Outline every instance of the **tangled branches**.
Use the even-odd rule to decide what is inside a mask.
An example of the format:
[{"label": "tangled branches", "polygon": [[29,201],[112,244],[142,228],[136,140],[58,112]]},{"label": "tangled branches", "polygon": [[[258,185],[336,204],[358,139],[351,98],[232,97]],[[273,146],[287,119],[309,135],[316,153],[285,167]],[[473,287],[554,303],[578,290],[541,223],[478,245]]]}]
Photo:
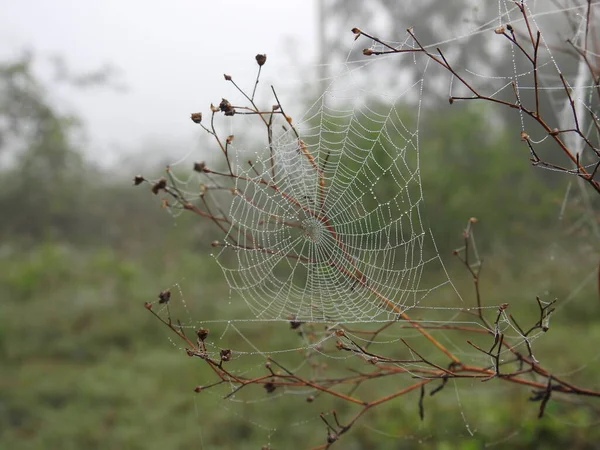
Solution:
[{"label": "tangled branches", "polygon": [[[325,425],[326,441],[317,448],[326,449],[335,443],[372,409],[411,392],[418,392],[418,410],[421,418],[425,417],[425,398],[442,392],[450,380],[502,381],[526,387],[532,391],[530,401],[539,402],[538,416],[542,417],[550,399],[556,394],[600,398],[600,392],[576,385],[554,374],[535,358],[531,338],[547,332],[556,301],[544,302],[537,297],[538,319],[525,327],[510,312],[509,302],[486,308],[479,288],[482,265],[473,251],[472,229],[477,219],[470,219],[463,234],[463,246],[453,253],[469,274],[474,286],[474,305],[460,309],[460,313],[473,319],[470,325],[415,319],[410,311],[382,294],[363,271],[339,235],[335,225],[322,206],[329,186],[323,167],[312,153],[272,88],[275,103],[268,111],[258,108],[255,97],[266,55],[257,55],[258,72],[251,94],[240,88],[229,74],[224,76],[248,102],[244,105],[234,104],[223,98],[218,106],[211,105],[211,115],[206,126],[201,113],[193,113],[190,118],[213,138],[223,158],[224,169],[213,168],[203,161],[194,163],[193,170],[205,176],[198,198],[192,198],[180,187],[168,167],[166,177],[152,182],[141,176],[135,177],[135,184],[149,183],[154,194],[166,193],[163,205],[189,211],[211,221],[222,231],[224,239],[212,243],[213,247],[265,254],[275,254],[285,259],[306,261],[307,257],[293,249],[273,247],[244,228],[218,201],[225,194],[259,208],[257,197],[235,187],[240,183],[269,192],[318,227],[318,233],[303,222],[292,220],[282,215],[270,214],[267,220],[303,233],[308,240],[317,241],[325,234],[337,248],[337,259],[327,259],[327,269],[345,279],[353,290],[359,288],[376,298],[380,307],[392,312],[395,318],[375,329],[331,321],[321,332],[322,324],[307,323],[301,317],[289,316],[289,326],[307,345],[303,354],[308,362],[317,353],[327,355],[344,354],[349,368],[339,374],[320,370],[306,376],[292,369],[275,357],[267,357],[261,374],[251,377],[231,367],[237,364],[235,350],[207,345],[211,332],[203,327],[195,330],[195,336],[188,335],[185,328],[169,311],[170,292],[162,291],[157,302],[166,311],[165,317],[151,301],[145,307],[185,344],[187,355],[207,365],[215,376],[214,382],[194,388],[198,393],[224,385],[231,387],[227,399],[249,386],[262,386],[267,396],[281,389],[313,392],[305,400],[312,403],[316,396],[328,396],[355,406],[358,411],[344,419],[336,412],[319,416]],[[410,48],[398,48],[357,28],[353,29],[356,38],[363,36],[382,46],[382,50],[364,49],[365,56],[408,53],[422,54],[440,66],[470,92],[470,96],[451,96],[449,101],[481,100],[512,109],[530,118],[555,144],[573,168],[546,160],[539,156],[529,133],[522,129],[520,138],[528,147],[532,164],[576,175],[600,194],[600,183],[596,179],[600,161],[600,148],[583,128],[580,113],[565,77],[559,73],[566,101],[571,109],[573,128],[556,127],[542,114],[538,70],[541,33],[532,26],[523,3],[518,2],[524,25],[522,31],[509,24],[496,28],[495,33],[510,42],[532,66],[533,105],[526,104],[513,81],[514,102],[483,93],[450,63],[439,48],[434,53],[420,43],[412,29],[407,30],[415,45]],[[267,170],[260,171],[249,160],[243,172],[234,162],[233,135],[223,136],[216,130],[215,119],[220,114],[229,117],[240,115],[255,116],[265,129],[268,153]],[[301,157],[302,177],[311,180],[315,194],[296,196],[279,174],[278,149],[274,143],[274,128],[278,119],[283,119],[285,129],[293,136],[295,153]],[[419,348],[404,338],[398,339],[404,347],[403,357],[398,357],[398,349],[376,345],[378,336],[395,330],[398,336],[405,330],[417,333],[428,346]],[[439,337],[439,332],[457,333],[466,346],[482,355],[487,364],[475,364],[465,360],[460,352],[448,347]],[[374,396],[358,388],[387,378],[408,378],[407,384],[384,395]],[[575,49],[590,71],[600,99],[599,75],[586,47]],[[571,148],[565,136],[576,136],[595,161],[590,165],[582,163],[582,150]],[[600,120],[591,108],[587,113],[593,129],[600,133]]]}]

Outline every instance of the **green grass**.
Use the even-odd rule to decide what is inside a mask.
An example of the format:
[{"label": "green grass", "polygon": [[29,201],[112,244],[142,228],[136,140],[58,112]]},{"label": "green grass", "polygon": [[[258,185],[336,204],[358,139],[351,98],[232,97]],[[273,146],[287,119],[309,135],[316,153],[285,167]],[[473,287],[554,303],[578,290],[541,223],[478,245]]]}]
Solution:
[{"label": "green grass", "polygon": [[[336,409],[344,420],[357,409],[324,395],[307,404],[305,395],[287,395],[280,389],[269,395],[260,386],[249,386],[233,402],[221,400],[228,387],[196,394],[193,387],[217,381],[201,360],[186,357],[181,344],[170,340],[168,330],[143,308],[144,301],[153,300],[162,289],[173,287],[173,312],[185,322],[245,316],[244,303],[231,299],[224,280],[212,259],[192,251],[130,255],[109,249],[80,249],[49,243],[28,249],[4,248],[0,267],[0,448],[51,449],[119,449],[258,448],[269,443],[272,448],[302,448],[323,443],[327,434],[318,414]],[[409,393],[369,412],[339,444],[339,449],[370,448],[478,449],[495,442],[501,448],[592,448],[600,439],[597,402],[571,398],[550,400],[544,419],[537,420],[539,403],[528,402],[529,390],[494,380],[487,382],[464,380],[449,383],[442,392],[425,398],[425,420],[418,419],[418,392]],[[510,303],[510,309],[524,325],[536,320],[535,295],[548,289],[547,297],[568,298],[576,288],[581,288],[573,298],[559,305],[549,331],[533,343],[537,359],[575,383],[600,389],[599,353],[595,345],[600,339],[599,304],[594,283],[582,284],[587,272],[580,267],[594,268],[588,258],[566,252],[557,254],[556,263],[537,263],[491,256],[481,286],[487,304]],[[302,342],[287,324],[237,324],[237,328],[259,349],[301,346]],[[370,399],[401,388],[413,380],[399,377],[364,384],[356,394]],[[234,330],[221,323],[211,325],[211,340],[216,345],[251,349]],[[481,359],[460,334],[442,332],[439,339],[467,358]],[[263,373],[264,356],[257,354],[237,359],[229,364],[252,373]],[[453,277],[466,302],[472,301],[470,281],[459,269]],[[301,357],[295,352],[277,357],[290,364]],[[423,349],[426,343],[416,338],[410,340]],[[397,342],[390,352],[405,352]],[[188,309],[181,309],[180,288]],[[323,360],[333,368],[336,360]]]}]

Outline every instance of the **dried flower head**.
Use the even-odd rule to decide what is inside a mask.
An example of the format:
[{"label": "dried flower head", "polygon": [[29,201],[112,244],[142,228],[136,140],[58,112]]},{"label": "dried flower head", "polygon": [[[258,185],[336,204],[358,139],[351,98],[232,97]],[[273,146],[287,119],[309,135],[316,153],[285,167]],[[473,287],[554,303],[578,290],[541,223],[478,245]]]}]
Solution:
[{"label": "dried flower head", "polygon": [[163,177],[155,183],[152,187],[152,193],[156,195],[160,192],[160,191],[165,189],[167,185],[167,179]]},{"label": "dried flower head", "polygon": [[220,104],[219,105],[219,110],[223,112],[225,116],[232,116],[235,114],[235,110],[229,101],[224,98],[222,98],[222,100]]},{"label": "dried flower head", "polygon": [[165,304],[169,302],[171,295],[171,293],[169,289],[166,289],[159,293],[158,297],[159,299],[159,303],[161,304]]},{"label": "dried flower head", "polygon": [[201,327],[196,332],[197,336],[200,341],[204,341],[208,336],[209,334],[209,330],[205,328]]},{"label": "dried flower head", "polygon": [[220,353],[220,357],[222,361],[230,361],[232,356],[232,351],[229,349],[221,349]]},{"label": "dried flower head", "polygon": [[202,113],[200,112],[196,113],[191,113],[191,120],[195,123],[197,124],[201,123],[202,119]]},{"label": "dried flower head", "polygon": [[255,57],[256,61],[259,66],[263,66],[266,62],[267,58],[267,55],[265,54],[257,54]]}]

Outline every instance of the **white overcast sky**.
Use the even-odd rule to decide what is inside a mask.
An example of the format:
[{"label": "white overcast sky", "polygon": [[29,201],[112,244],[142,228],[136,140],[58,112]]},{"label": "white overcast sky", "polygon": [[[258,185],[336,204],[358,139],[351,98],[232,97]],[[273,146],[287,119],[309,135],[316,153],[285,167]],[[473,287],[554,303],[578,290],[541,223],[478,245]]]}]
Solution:
[{"label": "white overcast sky", "polygon": [[[225,87],[223,73],[232,73],[236,80],[251,82],[256,70],[254,55],[266,52],[265,81],[273,81],[297,72],[293,66],[314,66],[316,59],[316,0],[259,1],[237,0],[220,1],[182,0],[169,1],[143,0],[92,0],[88,1],[60,0],[0,0],[0,58],[17,55],[24,49],[31,49],[41,62],[53,55],[63,56],[73,71],[88,71],[108,63],[119,69],[119,81],[128,87],[125,94],[107,90],[71,91],[60,100],[84,118],[90,139],[88,147],[94,160],[104,162],[119,160],[124,153],[137,152],[146,144],[151,143],[155,148],[163,145],[191,146],[197,142],[199,131],[189,120],[189,113],[199,110],[207,111],[210,102],[219,102]],[[39,64],[41,75],[49,76],[50,69]]]}]

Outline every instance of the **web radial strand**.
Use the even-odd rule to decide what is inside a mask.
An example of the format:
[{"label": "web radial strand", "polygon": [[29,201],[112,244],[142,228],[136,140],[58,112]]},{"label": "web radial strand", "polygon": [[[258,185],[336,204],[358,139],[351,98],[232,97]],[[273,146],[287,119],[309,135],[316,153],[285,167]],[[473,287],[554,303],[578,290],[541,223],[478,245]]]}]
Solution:
[{"label": "web radial strand", "polygon": [[[431,258],[424,253],[424,245],[430,240],[422,224],[420,207],[423,201],[419,165],[418,130],[418,106],[407,107],[401,98],[365,97],[353,84],[353,71],[349,69],[331,85],[296,126],[274,127],[272,145],[253,154],[249,164],[248,153],[236,152],[232,159],[233,171],[238,175],[230,211],[231,225],[222,251],[216,256],[231,289],[241,295],[257,319],[351,322],[394,319],[402,311],[419,304],[438,284],[424,285],[422,278],[425,267],[432,262],[441,263],[436,251]],[[404,92],[421,92],[422,78]]]}]

